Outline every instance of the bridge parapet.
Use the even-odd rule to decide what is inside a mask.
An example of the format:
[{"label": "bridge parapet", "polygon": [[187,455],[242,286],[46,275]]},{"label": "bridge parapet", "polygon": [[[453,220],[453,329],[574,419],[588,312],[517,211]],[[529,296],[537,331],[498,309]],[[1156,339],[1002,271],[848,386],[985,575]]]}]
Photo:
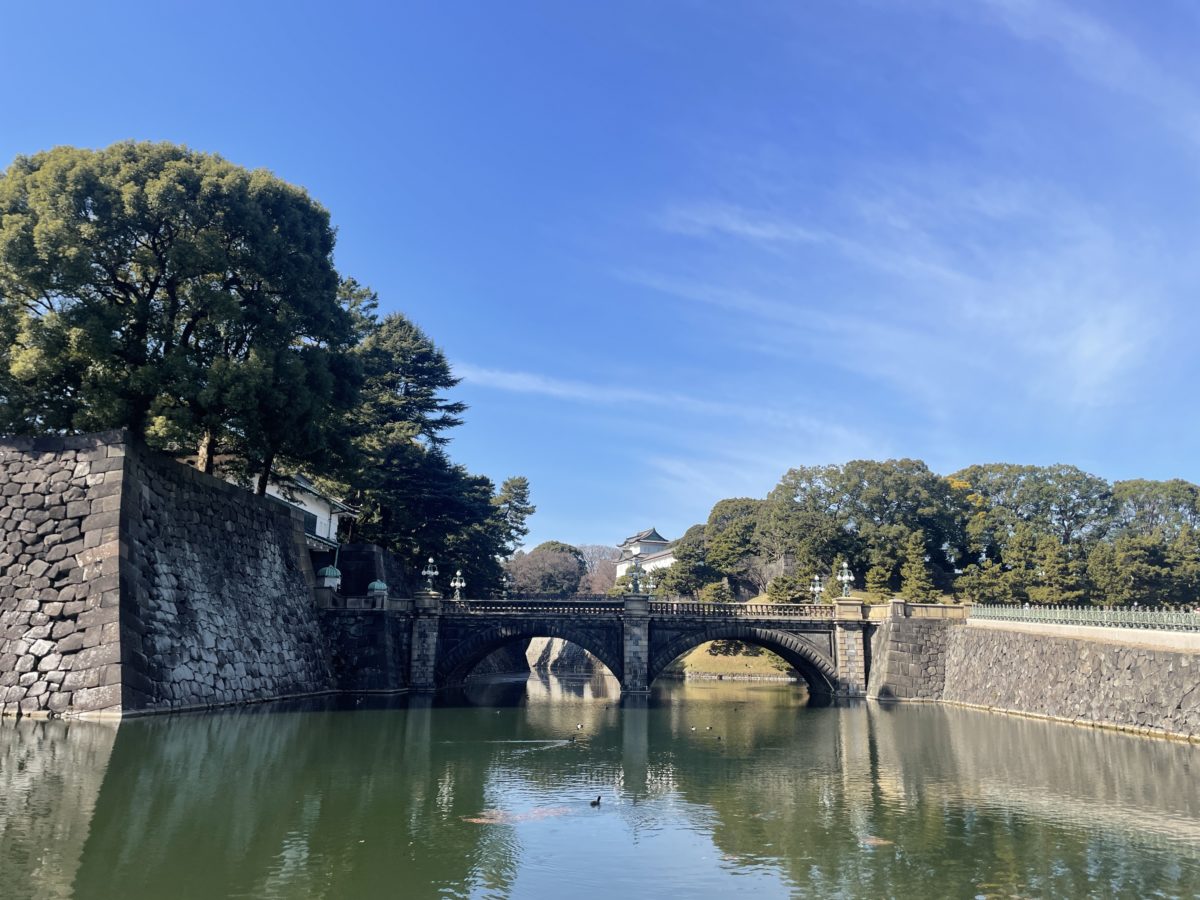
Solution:
[{"label": "bridge parapet", "polygon": [[602,600],[561,600],[553,601],[531,600],[443,600],[441,606],[443,614],[500,616],[517,615],[542,616],[550,615],[583,616],[610,616],[618,614],[623,610],[623,601],[606,598]]},{"label": "bridge parapet", "polygon": [[726,619],[765,619],[776,620],[795,619],[827,621],[848,616],[838,614],[838,607],[832,604],[724,603],[704,603],[689,601],[662,601],[632,596],[624,599],[594,598],[545,599],[539,598],[442,600],[441,605],[442,614],[479,615],[571,615],[602,616],[620,614],[628,609],[629,601],[635,599],[646,603],[651,618]]},{"label": "bridge parapet", "polygon": [[670,617],[677,616],[693,618],[782,619],[810,619],[831,620],[835,618],[835,607],[831,604],[725,603],[710,603],[667,601],[653,601],[649,604],[650,614],[655,617]]}]

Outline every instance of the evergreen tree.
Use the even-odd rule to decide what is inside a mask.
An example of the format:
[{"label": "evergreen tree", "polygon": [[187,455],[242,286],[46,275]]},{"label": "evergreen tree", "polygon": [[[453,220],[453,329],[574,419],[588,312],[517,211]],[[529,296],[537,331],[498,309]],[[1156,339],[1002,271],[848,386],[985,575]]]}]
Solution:
[{"label": "evergreen tree", "polygon": [[892,596],[891,581],[891,571],[881,566],[872,566],[866,573],[865,587],[872,599],[879,602],[883,602]]},{"label": "evergreen tree", "polygon": [[1029,602],[1043,604],[1072,604],[1080,602],[1085,595],[1076,566],[1063,545],[1057,538],[1047,535],[1038,540],[1036,550],[1036,577],[1028,589]]},{"label": "evergreen tree", "polygon": [[1032,527],[1023,523],[1016,527],[1006,546],[1004,558],[1004,589],[1008,602],[1023,604],[1030,601],[1030,590],[1036,583],[1039,562],[1038,553],[1038,539]]},{"label": "evergreen tree", "polygon": [[1094,548],[1088,559],[1087,573],[1093,587],[1093,601],[1108,604],[1131,604],[1148,605],[1168,602],[1172,595],[1172,571],[1170,566],[1169,549],[1159,532],[1147,535],[1127,534],[1110,543],[1106,541]]},{"label": "evergreen tree", "polygon": [[939,594],[933,582],[926,559],[926,550],[924,536],[921,532],[912,532],[905,545],[905,560],[901,569],[902,591],[906,600],[916,603],[934,603],[939,599]]},{"label": "evergreen tree", "polygon": [[839,553],[834,558],[829,570],[825,573],[823,581],[823,602],[832,603],[842,597],[842,584],[836,579],[846,558]]},{"label": "evergreen tree", "polygon": [[977,603],[1009,603],[1013,602],[1002,568],[989,559],[985,559],[980,563],[973,563],[967,566],[960,578],[957,587],[968,600]]},{"label": "evergreen tree", "polygon": [[[263,410],[263,399],[280,391],[296,400],[311,387],[316,368],[325,369],[318,379],[343,374],[318,356],[344,352],[352,340],[350,316],[337,299],[338,278],[332,263],[334,236],[328,214],[303,191],[261,170],[251,172],[212,155],[169,144],[123,142],[99,151],[65,147],[17,159],[0,178],[0,325],[11,336],[0,381],[6,427],[27,431],[70,431],[125,427],[161,448],[176,443],[199,448],[201,468],[208,471],[221,444],[235,431],[244,450],[260,462],[303,454],[304,443],[288,439],[288,428],[247,430]],[[306,402],[318,419],[336,392],[323,390]]]},{"label": "evergreen tree", "polygon": [[536,511],[536,507],[530,502],[530,492],[528,479],[523,476],[511,476],[503,482],[497,495],[493,498],[494,514],[499,544],[502,555],[508,555],[514,552],[528,533],[527,520]]},{"label": "evergreen tree", "polygon": [[660,589],[667,594],[695,597],[704,586],[720,579],[720,574],[707,562],[705,542],[706,526],[702,524],[690,527],[673,547],[675,562],[662,572],[659,582]]},{"label": "evergreen tree", "polygon": [[1168,562],[1172,573],[1171,602],[1178,603],[1195,604],[1200,598],[1200,533],[1190,525],[1184,524],[1169,547]]}]

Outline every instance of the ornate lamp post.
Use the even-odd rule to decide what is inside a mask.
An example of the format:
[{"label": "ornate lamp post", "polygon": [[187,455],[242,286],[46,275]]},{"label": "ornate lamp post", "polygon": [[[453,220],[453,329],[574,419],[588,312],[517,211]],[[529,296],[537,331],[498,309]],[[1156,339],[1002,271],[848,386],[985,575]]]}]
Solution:
[{"label": "ornate lamp post", "polygon": [[640,593],[640,576],[642,572],[640,561],[640,548],[636,547],[631,551],[632,561],[629,570],[631,581],[631,592],[635,594]]},{"label": "ornate lamp post", "polygon": [[823,578],[819,573],[813,575],[809,588],[814,604],[819,603],[824,589],[823,582]]},{"label": "ornate lamp post", "polygon": [[853,582],[854,577],[846,561],[843,561],[842,567],[836,579],[842,584],[842,597],[847,599],[850,595],[850,588]]},{"label": "ornate lamp post", "polygon": [[510,587],[512,579],[508,573],[504,572],[502,575],[501,586],[501,595],[503,600],[507,601],[508,599]]},{"label": "ornate lamp post", "polygon": [[657,579],[651,574],[647,572],[646,579],[646,588],[648,594],[652,594],[655,592],[657,585]]},{"label": "ornate lamp post", "polygon": [[462,574],[461,569],[457,569],[455,576],[451,580],[450,585],[454,590],[454,600],[462,600],[462,590],[466,585],[466,581]]},{"label": "ornate lamp post", "polygon": [[426,565],[420,574],[427,579],[427,591],[432,592],[434,591],[433,579],[437,577],[439,573],[433,557],[430,556]]}]

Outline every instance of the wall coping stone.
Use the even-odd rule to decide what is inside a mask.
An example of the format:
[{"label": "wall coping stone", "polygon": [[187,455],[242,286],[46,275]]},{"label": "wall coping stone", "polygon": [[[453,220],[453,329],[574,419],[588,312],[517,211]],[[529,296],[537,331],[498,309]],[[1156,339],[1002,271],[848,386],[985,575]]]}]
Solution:
[{"label": "wall coping stone", "polygon": [[1056,637],[1114,645],[1190,653],[1200,653],[1200,632],[1179,632],[1082,625],[1068,625],[1048,623],[1032,623],[997,620],[967,619],[967,627]]}]

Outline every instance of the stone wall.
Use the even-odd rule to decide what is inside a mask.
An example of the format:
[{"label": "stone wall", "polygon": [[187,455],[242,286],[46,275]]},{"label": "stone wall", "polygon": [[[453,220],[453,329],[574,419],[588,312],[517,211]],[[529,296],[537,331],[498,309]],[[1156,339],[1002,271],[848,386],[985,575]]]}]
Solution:
[{"label": "stone wall", "polygon": [[590,674],[600,671],[606,671],[603,665],[592,654],[575,644],[559,638],[532,638],[524,655],[529,669],[556,674]]},{"label": "stone wall", "polygon": [[477,678],[498,675],[527,675],[530,671],[530,666],[527,659],[527,641],[517,641],[500,648],[485,658],[470,673],[470,678]]},{"label": "stone wall", "polygon": [[158,710],[255,701],[320,692],[334,689],[327,646],[312,602],[312,574],[304,541],[301,513],[128,443],[122,504],[121,548],[123,711]]},{"label": "stone wall", "polygon": [[934,700],[941,699],[945,682],[947,634],[951,630],[961,628],[961,622],[955,620],[911,618],[894,615],[880,622],[871,642],[871,664],[866,696],[873,699]]},{"label": "stone wall", "polygon": [[894,617],[882,620],[874,638],[868,696],[874,699],[929,700],[1162,736],[1200,738],[1200,654],[1137,645],[1138,633],[1131,630],[1123,641],[1088,636],[1068,637],[999,628],[990,622],[979,628],[963,621]]},{"label": "stone wall", "polygon": [[338,689],[349,691],[392,691],[407,688],[409,680],[408,664],[411,636],[410,617],[380,610],[322,609],[317,613],[327,639],[334,678]]},{"label": "stone wall", "polygon": [[68,438],[15,439],[0,443],[0,711],[8,715],[114,715],[261,700],[333,689],[329,655],[312,601],[310,572],[299,513],[154,454],[120,432]]},{"label": "stone wall", "polygon": [[1191,736],[1200,739],[1200,655],[1117,643],[966,626],[949,630],[945,642],[945,685],[942,697],[948,702],[1160,735]]},{"label": "stone wall", "polygon": [[40,715],[100,711],[120,702],[119,575],[119,522],[124,460],[122,435],[115,432],[74,438],[15,439],[0,443],[0,712],[6,715]]}]

